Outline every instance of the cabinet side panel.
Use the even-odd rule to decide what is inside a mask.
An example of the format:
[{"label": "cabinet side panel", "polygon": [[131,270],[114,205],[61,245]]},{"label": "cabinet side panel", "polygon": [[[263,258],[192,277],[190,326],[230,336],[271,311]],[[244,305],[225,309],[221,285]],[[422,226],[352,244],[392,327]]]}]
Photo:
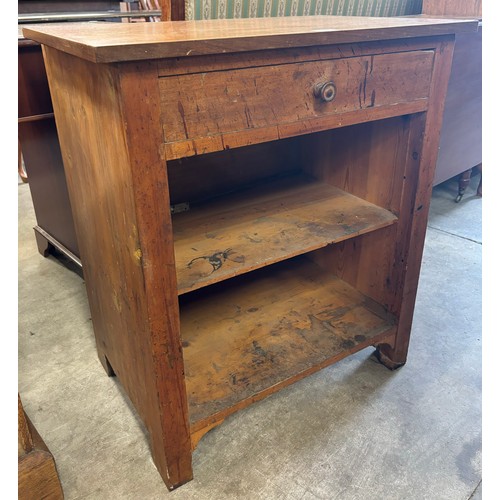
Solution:
[{"label": "cabinet side panel", "polygon": [[[408,125],[406,153],[402,159],[401,168],[403,182],[400,186],[399,211],[399,220],[397,225],[348,243],[351,248],[341,247],[333,249],[329,261],[333,267],[341,261],[341,275],[350,283],[388,307],[390,311],[398,316],[398,328],[392,345],[379,346],[379,354],[384,363],[393,368],[405,364],[408,349],[419,277],[434,175],[435,171],[446,91],[450,72],[454,41],[450,36],[437,45],[432,77],[431,92],[428,112],[415,114],[410,117]],[[379,249],[387,248],[388,241],[392,241],[392,265],[387,261],[387,280],[384,285],[371,279],[382,255]],[[382,294],[381,298],[372,295]]]},{"label": "cabinet side panel", "polygon": [[404,264],[400,284],[401,307],[398,328],[394,344],[391,348],[384,349],[381,354],[397,365],[405,363],[408,349],[425,238],[434,176],[439,147],[440,137],[446,94],[451,68],[454,46],[454,36],[444,38],[437,48],[432,77],[429,107],[427,113],[413,117],[411,134],[414,147],[410,151],[410,157],[418,166],[414,195],[408,202],[407,217],[401,224],[408,227],[408,235],[402,242]]},{"label": "cabinet side panel", "polygon": [[98,354],[104,366],[110,364],[148,428],[155,462],[167,486],[174,487],[192,478],[189,430],[179,331],[178,307],[176,302],[175,271],[169,237],[171,231],[166,170],[158,155],[158,148],[152,147],[159,132],[159,121],[155,121],[154,73],[147,64],[143,68],[129,67],[129,73],[121,73],[118,67],[93,64],[44,46],[44,52],[65,169],[71,201],[96,339]]}]

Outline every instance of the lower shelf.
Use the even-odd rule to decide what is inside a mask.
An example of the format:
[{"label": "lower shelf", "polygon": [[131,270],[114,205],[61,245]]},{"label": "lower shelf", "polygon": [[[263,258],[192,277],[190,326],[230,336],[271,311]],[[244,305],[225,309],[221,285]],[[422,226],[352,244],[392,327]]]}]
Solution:
[{"label": "lower shelf", "polygon": [[313,262],[304,257],[299,257],[181,297],[181,328],[190,416],[192,432],[196,431],[340,359],[391,335],[396,320],[379,305],[340,279],[331,276]]}]

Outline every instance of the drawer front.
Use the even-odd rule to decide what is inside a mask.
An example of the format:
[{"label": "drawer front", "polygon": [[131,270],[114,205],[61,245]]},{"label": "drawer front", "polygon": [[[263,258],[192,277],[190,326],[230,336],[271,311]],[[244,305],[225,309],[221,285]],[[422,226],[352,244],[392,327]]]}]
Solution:
[{"label": "drawer front", "polygon": [[340,126],[339,115],[368,111],[377,112],[366,119],[384,118],[384,110],[390,107],[389,117],[398,114],[398,105],[402,114],[408,113],[408,103],[417,103],[415,111],[425,110],[429,93],[434,53],[430,50],[356,57],[333,60],[314,61],[165,77],[159,78],[166,159],[203,153],[243,145]]}]

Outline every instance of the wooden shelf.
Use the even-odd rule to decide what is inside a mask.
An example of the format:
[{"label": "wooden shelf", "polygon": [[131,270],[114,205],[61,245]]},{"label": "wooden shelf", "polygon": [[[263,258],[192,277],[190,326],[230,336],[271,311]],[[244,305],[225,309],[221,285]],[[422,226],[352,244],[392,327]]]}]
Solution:
[{"label": "wooden shelf", "polygon": [[390,225],[398,219],[389,211],[305,175],[294,176],[271,181],[266,184],[229,195],[201,205],[187,212],[175,215],[173,221],[178,290],[179,295],[328,245]]},{"label": "wooden shelf", "polygon": [[390,335],[396,320],[379,305],[340,279],[332,276],[307,258],[302,256],[212,287],[209,294],[203,290],[181,297],[181,334],[184,348],[185,372],[192,433],[259,399],[264,397],[295,381],[379,340]]}]

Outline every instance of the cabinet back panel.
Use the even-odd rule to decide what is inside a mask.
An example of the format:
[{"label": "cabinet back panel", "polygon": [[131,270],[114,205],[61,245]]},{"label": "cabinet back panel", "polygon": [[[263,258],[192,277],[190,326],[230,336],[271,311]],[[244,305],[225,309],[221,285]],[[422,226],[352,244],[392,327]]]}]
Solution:
[{"label": "cabinet back panel", "polygon": [[172,160],[167,162],[171,203],[176,204],[186,202],[194,203],[202,201],[245,188],[268,179],[300,171],[299,151],[300,145],[296,139],[288,139],[222,151],[204,155]]},{"label": "cabinet back panel", "polygon": [[[411,115],[367,123],[303,137],[302,151],[314,152],[303,160],[305,170],[320,180],[326,182],[388,210],[399,216],[403,209],[403,204],[412,202],[403,194],[409,190],[406,184],[408,158],[414,153],[411,142]],[[311,257],[315,262],[357,288],[363,293],[385,306],[392,312],[397,314],[400,301],[398,294],[399,280],[395,275],[395,262],[401,252],[397,245],[399,230],[398,224],[316,251]]]},{"label": "cabinet back panel", "polygon": [[323,181],[393,212],[397,215],[400,211],[401,193],[408,142],[408,116],[403,116],[333,130],[302,137],[303,165],[306,172]]}]

